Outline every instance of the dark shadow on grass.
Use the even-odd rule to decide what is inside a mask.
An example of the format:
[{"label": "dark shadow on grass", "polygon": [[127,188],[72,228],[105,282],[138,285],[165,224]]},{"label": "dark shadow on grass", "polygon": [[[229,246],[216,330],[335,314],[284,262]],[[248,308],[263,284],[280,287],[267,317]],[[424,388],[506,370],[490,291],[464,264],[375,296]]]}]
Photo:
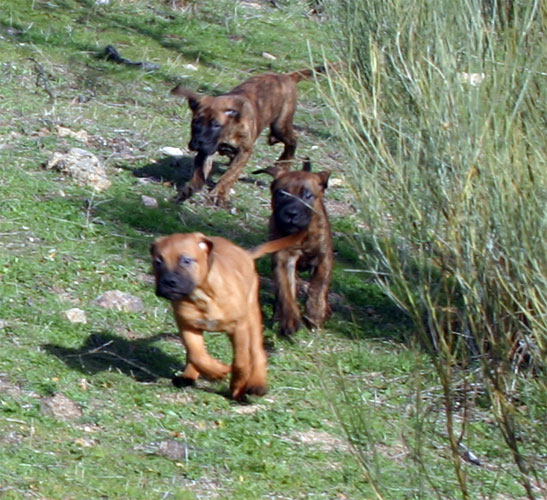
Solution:
[{"label": "dark shadow on grass", "polygon": [[116,370],[139,381],[146,382],[155,381],[162,378],[172,378],[173,374],[181,368],[181,359],[166,354],[153,343],[170,336],[170,334],[158,334],[148,338],[130,340],[108,332],[90,334],[80,348],[70,348],[53,344],[47,344],[43,346],[46,351],[62,360],[70,368],[81,372],[87,375],[94,375],[103,371]]},{"label": "dark shadow on grass", "polygon": [[[135,176],[141,178],[146,178],[155,182],[172,184],[178,190],[191,179],[194,169],[194,156],[166,156],[152,163],[136,168],[123,164],[118,164],[116,167],[129,171]],[[221,174],[225,172],[220,163],[214,161],[212,172],[206,184],[212,188],[215,184],[211,176]]]},{"label": "dark shadow on grass", "polygon": [[[131,172],[136,177],[149,179],[154,182],[171,184],[178,190],[182,188],[191,178],[194,170],[194,156],[173,157],[167,156],[155,162],[136,168],[123,164],[116,164],[117,167]],[[212,170],[210,175],[206,182],[206,188],[213,188],[216,184],[213,178],[218,178],[227,171],[228,164],[214,161]],[[265,182],[255,177],[240,177],[239,182],[265,186]]]},{"label": "dark shadow on grass", "polygon": [[[170,379],[175,387],[183,389],[181,385],[176,382],[180,378],[179,374],[184,367],[182,359],[184,355],[184,349],[181,344],[181,359],[167,354],[153,344],[159,340],[168,340],[181,343],[177,334],[161,333],[148,338],[130,340],[108,332],[90,334],[80,348],[70,348],[54,344],[47,344],[42,347],[45,351],[61,360],[71,369],[88,376],[92,376],[105,371],[117,371],[139,382],[156,382],[161,379]],[[231,400],[231,395],[226,384],[216,384],[210,385],[188,386],[192,389],[217,394]]]},{"label": "dark shadow on grass", "polygon": [[155,162],[136,168],[121,164],[117,164],[118,167],[129,171],[136,177],[149,179],[155,182],[164,183],[169,183],[179,189],[192,177],[193,169],[193,157],[186,156],[180,157],[171,157],[167,156]]}]

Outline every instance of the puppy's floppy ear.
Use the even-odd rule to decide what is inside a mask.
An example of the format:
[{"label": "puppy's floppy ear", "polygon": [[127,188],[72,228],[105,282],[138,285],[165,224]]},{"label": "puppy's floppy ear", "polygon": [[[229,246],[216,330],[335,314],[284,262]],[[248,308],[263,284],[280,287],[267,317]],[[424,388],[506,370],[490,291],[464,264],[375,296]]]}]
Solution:
[{"label": "puppy's floppy ear", "polygon": [[189,106],[193,112],[195,111],[199,105],[203,96],[195,92],[180,85],[178,85],[171,90],[171,94],[184,97],[188,99]]},{"label": "puppy's floppy ear", "polygon": [[265,173],[271,175],[274,179],[278,177],[279,175],[285,171],[285,170],[278,166],[270,166],[263,169],[259,169],[255,171],[251,172],[254,174],[258,174]]},{"label": "puppy's floppy ear", "polygon": [[213,249],[214,245],[213,241],[204,235],[200,233],[200,240],[198,243],[199,248],[204,251],[207,255],[207,260],[209,270],[212,266],[213,260]]},{"label": "puppy's floppy ear", "polygon": [[153,256],[155,254],[156,248],[159,242],[165,238],[163,237],[159,237],[161,238],[158,238],[151,243],[150,243],[149,248],[150,254]]},{"label": "puppy's floppy ear", "polygon": [[324,171],[319,172],[316,174],[320,179],[321,185],[324,191],[326,189],[328,185],[328,181],[331,174],[331,172],[326,170]]}]

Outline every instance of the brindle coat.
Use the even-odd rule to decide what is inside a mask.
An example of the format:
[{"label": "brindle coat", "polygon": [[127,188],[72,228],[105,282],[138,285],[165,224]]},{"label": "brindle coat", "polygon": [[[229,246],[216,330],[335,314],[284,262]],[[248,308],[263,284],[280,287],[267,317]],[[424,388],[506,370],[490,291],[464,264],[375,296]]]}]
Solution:
[{"label": "brindle coat", "polygon": [[327,187],[330,172],[326,171],[312,173],[308,160],[301,171],[286,171],[276,167],[271,167],[258,171],[268,173],[274,177],[271,187],[272,197],[272,215],[270,219],[270,238],[274,239],[301,231],[304,235],[301,242],[278,252],[272,256],[276,294],[276,316],[280,322],[280,334],[290,335],[299,329],[302,319],[297,299],[297,270],[309,269],[311,273],[303,319],[308,327],[320,327],[330,314],[328,295],[332,275],[333,259],[333,245],[330,225],[323,199],[324,192]]},{"label": "brindle coat", "polygon": [[297,97],[296,84],[303,79],[310,78],[316,72],[323,72],[325,67],[318,67],[313,70],[305,70],[284,74],[268,73],[252,77],[225,94],[216,97],[198,94],[179,85],[172,90],[172,94],[186,97],[193,115],[191,126],[191,139],[189,143],[189,149],[196,152],[193,177],[179,192],[176,201],[181,202],[187,199],[202,188],[210,173],[212,165],[212,156],[216,153],[230,157],[229,167],[210,194],[216,204],[222,204],[227,200],[231,188],[241,173],[252,153],[255,141],[263,129],[270,127],[268,142],[271,146],[279,142],[284,143],[284,150],[275,164],[285,169],[289,169],[294,157],[297,144],[297,136],[293,128],[293,117],[295,112]]}]

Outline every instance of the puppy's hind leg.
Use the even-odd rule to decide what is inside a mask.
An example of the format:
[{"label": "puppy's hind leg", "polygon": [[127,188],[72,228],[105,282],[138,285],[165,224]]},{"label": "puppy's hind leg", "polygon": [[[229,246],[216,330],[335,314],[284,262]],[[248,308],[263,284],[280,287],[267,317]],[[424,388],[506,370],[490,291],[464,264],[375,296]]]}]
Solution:
[{"label": "puppy's hind leg", "polygon": [[280,116],[270,127],[270,134],[267,142],[271,145],[281,142],[285,145],[282,153],[276,162],[276,165],[286,170],[290,169],[292,163],[294,159],[298,138],[293,126],[293,119],[294,111]]},{"label": "puppy's hind leg", "polygon": [[237,324],[235,332],[230,338],[232,343],[233,349],[232,376],[231,378],[230,389],[233,399],[240,401],[244,396],[247,385],[251,372],[251,366],[250,347],[251,343],[250,338],[251,337],[250,326],[247,321]]},{"label": "puppy's hind leg", "polygon": [[245,391],[249,394],[262,395],[266,394],[267,390],[267,356],[264,348],[264,344],[262,326],[262,317],[259,305],[257,304],[253,311],[249,311],[249,317],[251,321],[250,334],[250,347],[251,369],[250,377],[247,382]]}]

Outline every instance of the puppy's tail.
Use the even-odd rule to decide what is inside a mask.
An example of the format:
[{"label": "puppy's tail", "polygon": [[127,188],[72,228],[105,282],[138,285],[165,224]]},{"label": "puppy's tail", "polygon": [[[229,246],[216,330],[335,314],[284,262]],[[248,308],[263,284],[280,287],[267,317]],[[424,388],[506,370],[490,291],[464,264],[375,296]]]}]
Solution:
[{"label": "puppy's tail", "polygon": [[328,70],[326,65],[321,65],[317,66],[312,69],[305,69],[292,72],[287,75],[296,83],[302,80],[312,78],[316,74],[323,74],[332,69],[336,69],[339,65],[335,63],[328,63]]},{"label": "puppy's tail", "polygon": [[306,231],[302,231],[297,233],[264,243],[247,251],[253,260],[255,260],[267,254],[276,252],[289,247],[299,244],[305,236]]}]

